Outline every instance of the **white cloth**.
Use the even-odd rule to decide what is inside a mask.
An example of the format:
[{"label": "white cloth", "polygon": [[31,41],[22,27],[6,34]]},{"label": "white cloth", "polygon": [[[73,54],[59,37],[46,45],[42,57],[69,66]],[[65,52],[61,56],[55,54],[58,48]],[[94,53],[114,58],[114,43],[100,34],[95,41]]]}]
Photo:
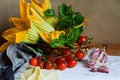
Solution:
[{"label": "white cloth", "polygon": [[84,61],[79,61],[76,67],[72,68],[67,68],[66,70],[62,71],[60,71],[60,80],[120,80],[120,56],[108,56],[107,66],[109,69],[109,73],[105,73],[95,72],[91,72],[89,66],[88,68],[87,62],[88,56],[87,56],[82,60]]}]

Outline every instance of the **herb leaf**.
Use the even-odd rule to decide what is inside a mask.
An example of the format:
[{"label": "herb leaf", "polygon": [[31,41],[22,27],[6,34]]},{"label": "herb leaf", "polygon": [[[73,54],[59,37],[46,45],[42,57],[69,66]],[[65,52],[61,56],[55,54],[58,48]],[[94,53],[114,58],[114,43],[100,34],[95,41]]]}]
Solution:
[{"label": "herb leaf", "polygon": [[50,45],[53,49],[54,48],[62,46],[65,46],[66,42],[66,35],[65,34],[61,34],[59,37],[59,39],[55,39],[51,41]]},{"label": "herb leaf", "polygon": [[58,6],[58,23],[57,28],[58,30],[65,29],[73,28],[73,26],[77,26],[81,24],[84,20],[84,16],[82,16],[79,12],[75,12],[73,11],[71,6],[67,6],[64,2],[63,4]]},{"label": "herb leaf", "polygon": [[76,26],[82,23],[84,19],[84,15],[83,17],[80,13],[75,13],[75,18],[74,16],[73,21],[76,23],[72,23]]},{"label": "herb leaf", "polygon": [[45,11],[44,10],[44,14],[47,16],[52,16],[50,17],[55,16],[55,14],[54,9],[49,9]]},{"label": "herb leaf", "polygon": [[72,48],[74,45],[74,41],[76,41],[79,37],[83,31],[83,27],[78,27],[80,28],[74,28],[68,33],[67,38],[67,45],[71,46]]},{"label": "herb leaf", "polygon": [[64,2],[63,4],[58,6],[58,14],[62,15],[63,14],[66,12],[66,4]]}]

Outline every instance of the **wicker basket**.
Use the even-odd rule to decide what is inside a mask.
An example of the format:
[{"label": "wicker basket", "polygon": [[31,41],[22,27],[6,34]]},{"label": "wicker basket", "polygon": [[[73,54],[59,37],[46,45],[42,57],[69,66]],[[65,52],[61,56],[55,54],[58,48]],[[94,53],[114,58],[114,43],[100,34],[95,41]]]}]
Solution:
[{"label": "wicker basket", "polygon": [[78,50],[79,50],[86,54],[87,50],[88,50],[89,46],[84,45],[84,44],[76,46],[72,48],[73,47],[66,47],[66,46],[54,48],[50,47],[47,43],[43,42],[42,42],[38,44],[38,46],[42,51],[43,49],[43,52],[47,55],[51,54],[54,55],[62,55],[64,50],[67,49],[71,51],[73,53],[74,53]]}]

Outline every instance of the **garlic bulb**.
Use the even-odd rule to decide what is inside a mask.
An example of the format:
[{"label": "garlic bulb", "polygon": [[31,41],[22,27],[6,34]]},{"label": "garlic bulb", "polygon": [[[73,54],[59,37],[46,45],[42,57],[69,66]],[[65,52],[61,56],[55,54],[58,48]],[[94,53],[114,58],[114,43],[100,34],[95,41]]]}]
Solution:
[{"label": "garlic bulb", "polygon": [[108,57],[106,53],[104,48],[104,50],[97,48],[93,48],[88,50],[88,54],[89,60],[88,61],[89,67],[90,67],[92,72],[100,72],[109,73],[108,67],[107,69],[105,62],[106,63],[108,59]]}]

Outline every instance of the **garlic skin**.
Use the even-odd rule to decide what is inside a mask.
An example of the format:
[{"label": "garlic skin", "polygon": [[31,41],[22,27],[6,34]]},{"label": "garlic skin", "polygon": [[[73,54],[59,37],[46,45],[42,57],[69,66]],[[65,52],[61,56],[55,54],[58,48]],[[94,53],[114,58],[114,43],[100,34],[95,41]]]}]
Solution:
[{"label": "garlic skin", "polygon": [[89,49],[88,52],[88,59],[89,57],[88,61],[89,67],[90,67],[92,72],[98,72],[109,73],[109,69],[106,67],[106,63],[108,59],[108,57],[105,51],[106,50],[104,50],[97,48],[91,48],[93,49]]}]

